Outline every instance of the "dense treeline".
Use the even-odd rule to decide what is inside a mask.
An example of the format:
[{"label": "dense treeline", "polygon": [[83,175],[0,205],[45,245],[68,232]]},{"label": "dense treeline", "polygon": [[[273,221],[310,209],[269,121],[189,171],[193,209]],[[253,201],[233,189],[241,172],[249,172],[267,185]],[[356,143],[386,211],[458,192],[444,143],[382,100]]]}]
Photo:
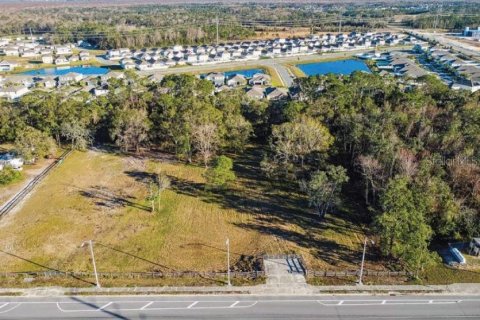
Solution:
[{"label": "dense treeline", "polygon": [[469,15],[455,15],[455,14],[443,16],[435,17],[437,16],[424,16],[413,19],[407,20],[406,24],[411,27],[421,29],[431,29],[435,28],[460,31],[464,29],[466,26],[475,27],[480,26],[480,10],[474,10],[478,13],[472,16],[470,12]]},{"label": "dense treeline", "polygon": [[478,236],[480,221],[480,95],[450,90],[435,78],[425,78],[421,86],[411,88],[398,85],[395,79],[385,79],[373,74],[355,73],[350,77],[339,78],[332,76],[299,79],[300,100],[285,102],[250,101],[241,90],[224,92],[214,95],[212,83],[187,75],[166,76],[160,84],[149,84],[132,73],[127,73],[129,85],[112,79],[110,95],[93,100],[87,95],[80,94],[67,99],[58,93],[33,92],[15,103],[2,103],[0,107],[0,142],[14,142],[22,155],[32,160],[52,153],[58,144],[70,145],[74,148],[84,149],[93,144],[115,143],[122,152],[133,152],[152,147],[176,154],[181,161],[197,163],[208,168],[206,177],[215,187],[234,179],[231,160],[221,155],[241,152],[253,140],[266,150],[260,167],[268,177],[299,188],[320,219],[326,214],[335,214],[338,201],[351,201],[365,207],[365,220],[371,224],[385,256],[398,259],[409,269],[418,270],[433,258],[428,250],[429,242]]},{"label": "dense treeline", "polygon": [[264,31],[280,31],[298,27],[309,28],[315,31],[338,31],[341,22],[343,31],[364,31],[385,26],[385,18],[392,15],[391,11],[378,10],[374,7],[350,6],[346,7],[340,6],[313,4],[307,6],[292,4],[259,4],[251,3],[242,5],[232,4],[167,6],[157,5],[117,6],[89,8],[79,7],[51,8],[38,8],[0,14],[0,35],[28,35],[32,32],[37,35],[44,35],[48,42],[56,43],[75,42],[81,40],[86,40],[101,49],[117,47],[153,47],[177,44],[196,44],[213,43],[216,39],[216,19],[219,18],[219,35],[222,40],[240,40],[254,37]]},{"label": "dense treeline", "polygon": [[[334,204],[339,187],[354,188],[350,194],[361,193],[369,214],[367,218],[376,227],[384,254],[401,259],[410,268],[416,270],[431,259],[426,247],[431,239],[458,239],[464,237],[478,236],[478,229],[480,225],[480,126],[480,95],[451,91],[436,78],[425,78],[422,86],[405,90],[399,87],[393,79],[387,81],[374,75],[356,73],[352,76],[341,79],[334,77],[321,78],[313,77],[300,80],[300,85],[305,96],[305,102],[291,102],[284,110],[286,123],[274,128],[272,138],[272,150],[268,163],[269,170],[283,175],[291,181],[299,181],[306,191],[315,193],[310,198],[320,214],[325,214]],[[275,134],[277,129],[292,123],[307,124],[300,140],[295,134]],[[329,133],[318,134],[320,129]],[[307,149],[297,148],[303,144]],[[333,144],[329,135],[334,137]]]}]

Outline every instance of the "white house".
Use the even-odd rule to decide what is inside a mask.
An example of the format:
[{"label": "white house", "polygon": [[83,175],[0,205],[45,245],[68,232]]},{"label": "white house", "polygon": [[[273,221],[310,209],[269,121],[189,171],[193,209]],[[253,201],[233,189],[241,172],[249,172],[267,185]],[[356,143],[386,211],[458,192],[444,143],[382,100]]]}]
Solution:
[{"label": "white house", "polygon": [[24,163],[23,159],[14,155],[10,153],[5,153],[7,154],[1,154],[0,157],[0,166],[3,169],[4,166],[9,166],[16,170],[21,170],[24,164]]},{"label": "white house", "polygon": [[271,81],[271,77],[268,75],[260,73],[256,73],[249,81],[249,84],[253,86],[258,85],[270,85]]},{"label": "white house", "polygon": [[8,99],[9,100],[15,100],[21,97],[29,92],[29,89],[25,86],[16,86],[12,87],[0,88],[0,97],[3,97]]},{"label": "white house", "polygon": [[72,54],[72,51],[70,47],[66,46],[56,46],[55,49],[55,53],[58,55],[65,55]]},{"label": "white house", "polygon": [[42,58],[42,62],[46,64],[53,64],[54,60],[52,55],[43,55]]},{"label": "white house", "polygon": [[64,56],[60,56],[56,58],[54,62],[57,65],[65,65],[69,64],[69,63],[68,59]]},{"label": "white house", "polygon": [[247,80],[246,80],[245,76],[241,75],[242,74],[239,74],[235,75],[227,80],[227,84],[230,88],[231,87],[243,86],[247,84]]},{"label": "white house", "polygon": [[90,59],[90,53],[86,51],[82,51],[79,53],[79,57],[81,61],[86,61]]},{"label": "white house", "polygon": [[19,56],[19,51],[18,47],[6,47],[4,48],[3,49],[3,54],[6,56]]},{"label": "white house", "polygon": [[82,80],[83,79],[83,75],[79,73],[71,72],[68,73],[64,75],[60,75],[58,78],[58,81],[63,84],[71,82],[78,82]]},{"label": "white house", "polygon": [[120,62],[121,67],[126,70],[133,69],[135,69],[136,65],[131,59],[122,59]]},{"label": "white house", "polygon": [[0,71],[11,71],[18,67],[18,63],[14,61],[13,61],[4,60],[0,62]]},{"label": "white house", "polygon": [[107,55],[106,53],[106,58],[109,60],[120,60],[122,58],[122,54],[121,54],[120,50],[108,50]]}]

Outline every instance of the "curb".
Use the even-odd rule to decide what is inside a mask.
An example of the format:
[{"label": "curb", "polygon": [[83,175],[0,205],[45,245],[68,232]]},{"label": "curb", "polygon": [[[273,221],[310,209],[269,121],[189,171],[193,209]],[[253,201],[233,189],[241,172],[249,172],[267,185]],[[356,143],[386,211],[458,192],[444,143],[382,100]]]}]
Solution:
[{"label": "curb", "polygon": [[314,295],[345,295],[350,294],[357,295],[392,295],[390,296],[410,294],[417,295],[432,294],[447,295],[451,294],[460,295],[480,295],[480,284],[469,284],[436,285],[426,286],[421,285],[389,286],[374,285],[352,286],[290,286],[286,287],[265,285],[238,287],[234,286],[216,287],[124,287],[102,288],[76,288],[54,287],[20,288],[0,288],[0,296],[24,296],[33,297],[85,295],[297,295],[301,296]]}]

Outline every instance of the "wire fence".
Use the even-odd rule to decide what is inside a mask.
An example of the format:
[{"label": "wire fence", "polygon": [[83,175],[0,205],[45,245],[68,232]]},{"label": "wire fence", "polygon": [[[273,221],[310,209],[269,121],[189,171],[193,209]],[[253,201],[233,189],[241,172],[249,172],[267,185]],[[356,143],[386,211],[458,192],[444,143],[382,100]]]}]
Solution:
[{"label": "wire fence", "polygon": [[[229,275],[226,272],[205,272],[183,271],[176,271],[174,272],[99,272],[97,277],[105,279],[145,279],[168,278],[225,278]],[[0,273],[0,278],[66,278],[70,277],[87,279],[96,277],[93,272],[74,272],[52,271],[32,271],[30,272],[4,272]],[[243,272],[233,271],[229,273],[232,278],[242,278],[255,279],[266,276],[264,271],[253,271]]]},{"label": "wire fence", "polygon": [[[324,277],[358,277],[360,273],[360,270],[336,271],[326,271],[310,270],[306,270],[305,275],[307,278]],[[379,277],[410,277],[414,274],[407,271],[383,271],[367,270],[363,270],[363,276]]]},{"label": "wire fence", "polygon": [[49,172],[63,162],[63,160],[73,151],[69,150],[63,153],[56,161],[52,163],[33,179],[19,192],[9,201],[0,208],[0,218],[7,214],[20,202],[29,194],[40,181],[47,176]]}]

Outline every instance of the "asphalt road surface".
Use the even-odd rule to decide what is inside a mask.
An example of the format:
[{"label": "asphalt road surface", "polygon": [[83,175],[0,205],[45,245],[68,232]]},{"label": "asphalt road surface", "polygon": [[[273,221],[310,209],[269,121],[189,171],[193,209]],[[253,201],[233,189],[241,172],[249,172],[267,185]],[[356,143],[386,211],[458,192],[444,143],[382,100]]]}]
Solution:
[{"label": "asphalt road surface", "polygon": [[303,296],[253,296],[249,295],[239,296],[220,296],[77,296],[57,298],[0,297],[0,319],[226,319],[230,320],[241,319],[372,319],[480,319],[480,296],[474,296]]}]

